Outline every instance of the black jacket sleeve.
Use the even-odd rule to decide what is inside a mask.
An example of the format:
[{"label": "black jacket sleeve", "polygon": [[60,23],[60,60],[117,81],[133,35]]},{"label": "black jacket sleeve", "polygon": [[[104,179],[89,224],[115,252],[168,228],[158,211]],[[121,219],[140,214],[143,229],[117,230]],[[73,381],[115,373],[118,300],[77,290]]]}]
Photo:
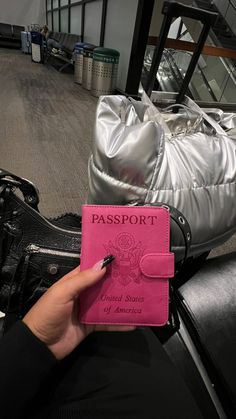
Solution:
[{"label": "black jacket sleeve", "polygon": [[19,321],[4,336],[0,341],[0,415],[1,419],[16,419],[20,417],[25,408],[27,412],[27,406],[35,396],[40,389],[40,386],[49,373],[59,363],[43,342],[38,339],[23,322]]}]

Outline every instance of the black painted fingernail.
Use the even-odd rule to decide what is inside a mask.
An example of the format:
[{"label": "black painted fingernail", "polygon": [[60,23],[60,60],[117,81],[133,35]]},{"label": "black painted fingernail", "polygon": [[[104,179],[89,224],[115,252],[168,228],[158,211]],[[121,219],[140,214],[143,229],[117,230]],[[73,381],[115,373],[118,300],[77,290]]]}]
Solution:
[{"label": "black painted fingernail", "polygon": [[106,266],[110,264],[115,258],[113,255],[109,255],[105,257],[102,264],[101,269],[102,269]]}]

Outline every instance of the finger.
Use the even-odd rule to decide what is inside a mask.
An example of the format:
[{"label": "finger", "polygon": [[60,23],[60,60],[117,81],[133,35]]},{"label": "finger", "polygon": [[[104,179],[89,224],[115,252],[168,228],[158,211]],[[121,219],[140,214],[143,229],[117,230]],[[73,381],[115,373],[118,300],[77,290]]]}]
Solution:
[{"label": "finger", "polygon": [[74,269],[69,272],[61,278],[58,282],[63,282],[68,279],[75,276],[76,274],[77,276],[80,271],[80,265],[78,266]]},{"label": "finger", "polygon": [[61,302],[66,302],[73,299],[79,295],[82,291],[91,286],[100,280],[104,275],[106,271],[106,267],[97,271],[92,269],[88,269],[78,273],[73,276],[69,277],[63,277],[63,279],[59,281],[53,286],[55,291],[57,292],[57,298],[60,298]]},{"label": "finger", "polygon": [[136,326],[120,325],[96,325],[94,329],[94,331],[100,331],[117,332],[127,332],[136,330],[137,327]]}]

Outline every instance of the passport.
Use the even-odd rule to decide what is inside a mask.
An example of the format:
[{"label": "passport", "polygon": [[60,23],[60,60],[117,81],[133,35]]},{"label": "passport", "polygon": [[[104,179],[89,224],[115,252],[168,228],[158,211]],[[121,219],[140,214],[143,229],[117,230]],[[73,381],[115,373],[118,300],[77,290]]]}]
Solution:
[{"label": "passport", "polygon": [[112,254],[116,258],[106,269],[106,274],[98,283],[83,291],[80,297],[80,323],[91,324],[151,326],[161,326],[167,323],[169,314],[169,278],[174,277],[174,254],[170,252],[170,216],[169,211],[166,207],[144,206],[88,205],[82,205],[82,214],[81,271],[91,267],[108,255]]}]

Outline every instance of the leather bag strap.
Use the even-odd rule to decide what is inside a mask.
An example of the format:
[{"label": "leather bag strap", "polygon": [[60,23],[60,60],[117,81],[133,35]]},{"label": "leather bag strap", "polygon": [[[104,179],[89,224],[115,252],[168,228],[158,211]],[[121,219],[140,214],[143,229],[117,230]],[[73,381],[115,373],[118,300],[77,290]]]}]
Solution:
[{"label": "leather bag strap", "polygon": [[28,180],[21,177],[19,177],[1,168],[0,169],[0,189],[2,185],[3,186],[7,186],[11,188],[11,189],[15,188],[19,188],[22,193],[23,194],[25,203],[32,207],[34,209],[38,211],[39,197],[39,193],[36,187]]},{"label": "leather bag strap", "polygon": [[158,202],[154,204],[150,203],[144,205],[151,206],[159,206],[168,209],[170,214],[171,219],[177,224],[183,236],[185,248],[185,253],[183,261],[181,263],[182,266],[186,260],[187,260],[191,243],[192,238],[190,225],[189,224],[185,216],[176,208],[168,204],[160,202]]},{"label": "leather bag strap", "polygon": [[185,256],[183,262],[184,263],[188,257],[192,237],[191,234],[191,229],[189,224],[187,220],[183,214],[176,208],[164,203],[158,203],[158,205],[160,205],[164,207],[165,208],[169,209],[171,219],[177,224],[181,231],[183,236],[185,247]]}]

